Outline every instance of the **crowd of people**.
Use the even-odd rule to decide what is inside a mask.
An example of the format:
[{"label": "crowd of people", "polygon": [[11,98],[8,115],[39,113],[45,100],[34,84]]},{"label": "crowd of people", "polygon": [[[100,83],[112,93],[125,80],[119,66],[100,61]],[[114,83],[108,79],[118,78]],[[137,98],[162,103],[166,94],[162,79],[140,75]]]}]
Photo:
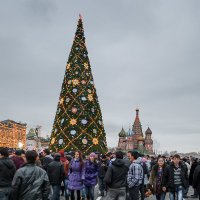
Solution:
[{"label": "crowd of people", "polygon": [[160,155],[156,157],[140,154],[136,151],[130,151],[125,154],[121,151],[117,151],[113,153],[110,152],[104,155],[92,152],[90,155],[82,155],[80,151],[71,152],[67,154],[63,149],[55,153],[51,153],[49,149],[45,149],[38,154],[35,150],[29,151],[18,150],[12,151],[6,148],[0,147],[0,200],[59,200],[61,195],[67,200],[81,199],[94,200],[94,196],[95,186],[98,185],[99,195],[103,197],[107,200],[143,200],[152,195],[158,200],[165,200],[167,192],[171,200],[182,200],[188,197],[188,192],[189,186],[193,187],[194,194],[189,197],[200,199],[200,163],[197,158],[187,157],[181,158],[178,154],[168,157]]}]

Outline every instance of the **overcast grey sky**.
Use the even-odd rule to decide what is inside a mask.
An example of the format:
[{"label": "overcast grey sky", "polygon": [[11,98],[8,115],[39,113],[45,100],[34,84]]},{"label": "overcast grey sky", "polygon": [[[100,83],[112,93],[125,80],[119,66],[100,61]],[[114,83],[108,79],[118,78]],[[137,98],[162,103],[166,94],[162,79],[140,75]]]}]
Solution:
[{"label": "overcast grey sky", "polygon": [[83,0],[70,1],[62,0],[33,0],[5,1],[1,0],[0,9],[0,120],[9,118],[18,121],[26,122],[28,127],[42,125],[44,133],[50,134],[55,114],[66,64],[76,28],[79,13],[83,14],[83,20],[88,51],[101,108],[109,146],[117,146],[118,138],[118,133],[123,125],[126,130],[131,127],[135,118],[135,110],[138,105],[140,112],[140,117],[144,133],[149,125],[160,149],[165,150],[177,150],[181,152],[194,151],[200,151],[200,62],[200,0],[166,0],[145,0],[108,0],[95,1]]}]

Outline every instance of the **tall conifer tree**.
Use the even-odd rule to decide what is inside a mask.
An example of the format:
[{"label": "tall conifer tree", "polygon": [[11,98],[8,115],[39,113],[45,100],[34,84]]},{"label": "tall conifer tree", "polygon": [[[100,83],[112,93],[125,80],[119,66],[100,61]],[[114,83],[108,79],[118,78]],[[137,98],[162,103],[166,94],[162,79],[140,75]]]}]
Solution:
[{"label": "tall conifer tree", "polygon": [[101,112],[95,88],[86,46],[85,41],[83,25],[81,16],[80,15],[78,22],[76,33],[68,60],[59,100],[56,113],[53,127],[51,135],[50,147],[53,151],[57,151],[63,149],[66,151],[71,151],[80,150],[83,154],[88,154],[95,151],[96,152],[105,153],[107,150],[106,137],[103,124]]}]

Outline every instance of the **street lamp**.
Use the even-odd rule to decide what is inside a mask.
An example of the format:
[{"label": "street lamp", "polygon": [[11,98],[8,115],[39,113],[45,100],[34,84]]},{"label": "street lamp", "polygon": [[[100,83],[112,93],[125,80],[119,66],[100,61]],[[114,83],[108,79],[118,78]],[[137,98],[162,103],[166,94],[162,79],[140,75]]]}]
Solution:
[{"label": "street lamp", "polygon": [[23,143],[19,142],[18,145],[18,146],[21,150],[23,146]]}]

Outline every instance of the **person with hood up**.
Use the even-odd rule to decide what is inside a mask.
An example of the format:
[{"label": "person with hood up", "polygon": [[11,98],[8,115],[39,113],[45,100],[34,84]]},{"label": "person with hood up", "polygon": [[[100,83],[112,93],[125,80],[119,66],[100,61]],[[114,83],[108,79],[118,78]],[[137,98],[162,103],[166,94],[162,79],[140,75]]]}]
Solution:
[{"label": "person with hood up", "polygon": [[97,178],[99,169],[98,166],[96,159],[96,155],[95,153],[91,153],[88,159],[89,160],[86,160],[84,165],[85,167],[85,180],[84,182],[86,194],[88,200],[94,200],[94,188],[97,183]]},{"label": "person with hood up", "polygon": [[139,200],[139,194],[140,186],[143,182],[143,167],[141,165],[141,159],[139,157],[138,152],[134,151],[131,151],[129,152],[130,156],[129,156],[132,163],[129,168],[127,179],[127,182],[129,190],[129,199],[132,200]]},{"label": "person with hood up", "polygon": [[107,185],[108,192],[107,193],[106,200],[125,200],[126,198],[126,179],[128,170],[128,166],[125,163],[123,159],[123,152],[121,151],[117,151],[115,155],[116,155],[116,158],[108,168],[104,180]]},{"label": "person with hood up", "polygon": [[37,152],[33,151],[27,151],[25,155],[26,157],[27,162],[24,166],[17,170],[13,179],[12,184],[12,200],[47,200],[50,192],[50,185],[47,173],[41,168],[36,166],[35,163],[36,159],[38,155]]},{"label": "person with hood up", "polygon": [[54,161],[53,161],[49,164],[47,168],[47,172],[51,186],[52,186],[53,194],[51,200],[58,200],[60,199],[60,195],[61,183],[64,178],[65,175],[64,170],[63,164],[60,161],[60,157],[61,157],[59,153],[56,153],[54,156]]},{"label": "person with hood up", "polygon": [[13,162],[9,157],[9,153],[7,149],[3,147],[1,147],[0,150],[0,199],[3,200],[8,200],[10,199],[11,189],[12,180],[14,176],[16,169],[15,171],[15,166]]}]

